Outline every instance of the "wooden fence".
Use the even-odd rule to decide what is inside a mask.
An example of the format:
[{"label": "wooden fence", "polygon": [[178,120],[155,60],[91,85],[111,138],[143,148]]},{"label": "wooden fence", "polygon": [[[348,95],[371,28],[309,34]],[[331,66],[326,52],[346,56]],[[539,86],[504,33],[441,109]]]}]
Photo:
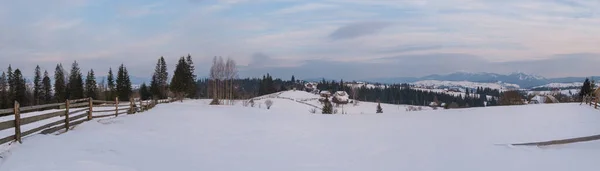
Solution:
[{"label": "wooden fence", "polygon": [[598,103],[598,98],[590,96],[585,96],[587,97],[584,97],[581,103],[583,104],[584,102],[587,106],[588,103],[591,107],[592,106],[596,109],[598,109],[599,104]]},{"label": "wooden fence", "polygon": [[[128,102],[120,103],[117,97],[114,101],[93,100],[92,98],[84,98],[86,99],[67,100],[63,103],[57,103],[24,107],[20,107],[19,103],[15,101],[14,108],[0,110],[0,131],[14,128],[14,134],[6,137],[0,137],[0,145],[11,141],[22,142],[22,137],[34,134],[39,132],[43,134],[49,134],[64,129],[67,131],[72,127],[91,120],[95,118],[114,117],[124,114],[133,114],[149,110],[161,103],[169,103],[175,101],[174,99],[151,100],[145,101],[132,99]],[[21,130],[22,126],[33,123],[43,124],[41,126],[24,131]],[[26,116],[34,112],[41,112],[52,109],[56,109],[60,110],[31,116]],[[56,121],[49,120],[57,117],[65,117]]]}]

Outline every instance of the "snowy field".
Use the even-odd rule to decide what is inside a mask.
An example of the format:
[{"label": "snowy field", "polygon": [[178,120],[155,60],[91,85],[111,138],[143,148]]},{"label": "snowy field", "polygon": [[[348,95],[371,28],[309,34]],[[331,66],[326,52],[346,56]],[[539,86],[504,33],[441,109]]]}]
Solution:
[{"label": "snowy field", "polygon": [[[365,114],[331,115],[311,114],[306,111],[311,108],[288,99],[277,99],[271,109],[246,107],[241,105],[229,106],[208,106],[206,100],[187,101],[180,103],[162,104],[145,113],[105,119],[99,119],[79,125],[73,130],[61,135],[37,135],[24,138],[24,143],[13,145],[1,154],[0,171],[29,171],[50,170],[73,171],[160,171],[169,170],[280,171],[335,171],[396,170],[487,171],[529,170],[559,171],[572,170],[594,171],[599,169],[597,160],[600,155],[600,142],[593,142],[547,147],[515,147],[507,144],[550,140],[600,134],[600,111],[576,104],[535,105],[507,107],[476,108],[453,110],[432,110],[416,112],[389,109],[396,106],[383,106],[384,114],[374,114],[375,107],[363,102],[356,110],[373,111]],[[279,96],[302,99],[309,95],[285,93]]]},{"label": "snowy field", "polygon": [[472,82],[470,81],[449,81],[429,80],[425,80],[421,81],[418,81],[410,84],[417,86],[434,87],[434,88],[441,87],[459,87],[475,89],[478,87],[497,89],[501,91],[520,88],[520,86],[516,84],[506,83],[501,82],[491,83]]}]

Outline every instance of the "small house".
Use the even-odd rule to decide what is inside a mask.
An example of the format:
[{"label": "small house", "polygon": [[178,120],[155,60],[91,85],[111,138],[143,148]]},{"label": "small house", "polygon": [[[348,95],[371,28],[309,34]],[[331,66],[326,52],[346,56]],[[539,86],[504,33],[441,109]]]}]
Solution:
[{"label": "small house", "polygon": [[327,98],[331,96],[331,93],[328,91],[324,91],[326,90],[320,92],[320,94],[321,97]]},{"label": "small house", "polygon": [[546,97],[541,95],[537,95],[532,98],[531,99],[529,102],[529,104],[542,104],[546,101]]},{"label": "small house", "polygon": [[339,91],[335,92],[333,96],[333,100],[335,103],[342,104],[347,104],[349,101],[349,97],[348,93],[347,93],[344,91]]},{"label": "small house", "polygon": [[428,105],[431,107],[437,107],[438,105],[438,103],[434,102],[432,102]]}]

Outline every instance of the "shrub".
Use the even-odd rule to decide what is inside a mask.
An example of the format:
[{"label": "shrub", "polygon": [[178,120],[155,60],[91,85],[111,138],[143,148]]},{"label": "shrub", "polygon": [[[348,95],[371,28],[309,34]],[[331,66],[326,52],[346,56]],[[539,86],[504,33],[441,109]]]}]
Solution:
[{"label": "shrub", "polygon": [[266,100],[265,102],[265,106],[266,104],[267,109],[271,109],[269,108],[273,105],[273,101],[269,99],[270,100]]},{"label": "shrub", "polygon": [[215,98],[215,99],[212,100],[210,104],[211,105],[220,105],[220,104],[219,100]]}]

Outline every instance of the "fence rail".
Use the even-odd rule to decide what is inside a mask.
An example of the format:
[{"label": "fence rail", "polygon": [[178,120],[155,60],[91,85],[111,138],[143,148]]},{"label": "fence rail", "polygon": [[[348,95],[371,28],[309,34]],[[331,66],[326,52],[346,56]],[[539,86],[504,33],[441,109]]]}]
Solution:
[{"label": "fence rail", "polygon": [[[14,128],[14,134],[4,137],[0,137],[0,145],[14,141],[21,142],[21,137],[39,133],[46,134],[53,133],[62,129],[66,132],[74,126],[78,125],[96,118],[111,117],[117,117],[122,114],[134,114],[149,110],[155,107],[157,104],[174,102],[175,99],[148,100],[144,101],[137,99],[130,99],[129,102],[119,102],[118,98],[113,101],[94,100],[91,98],[67,100],[63,103],[57,103],[33,106],[23,107],[16,101],[13,108],[0,110],[0,131]],[[21,130],[21,126],[39,122],[45,122],[39,124],[42,125],[23,132]],[[21,118],[21,114],[31,114],[35,112],[38,114]],[[41,114],[37,113],[50,109],[58,110]],[[65,117],[56,121],[50,120],[58,117]]]}]

